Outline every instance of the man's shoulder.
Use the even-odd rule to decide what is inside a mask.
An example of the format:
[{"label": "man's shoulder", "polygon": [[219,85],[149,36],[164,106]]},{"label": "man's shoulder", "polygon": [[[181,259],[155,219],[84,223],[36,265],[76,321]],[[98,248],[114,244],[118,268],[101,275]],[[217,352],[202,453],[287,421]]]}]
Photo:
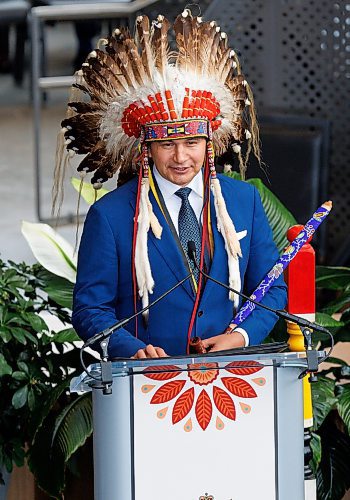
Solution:
[{"label": "man's shoulder", "polygon": [[138,179],[134,178],[121,186],[107,193],[101,198],[93,204],[94,208],[103,212],[108,211],[113,207],[114,209],[129,206],[129,202],[135,200],[137,189],[137,185]]},{"label": "man's shoulder", "polygon": [[222,191],[230,191],[234,193],[240,193],[244,195],[252,194],[254,191],[254,186],[244,181],[238,180],[233,178],[228,175],[222,174],[217,174],[218,179],[219,179]]}]

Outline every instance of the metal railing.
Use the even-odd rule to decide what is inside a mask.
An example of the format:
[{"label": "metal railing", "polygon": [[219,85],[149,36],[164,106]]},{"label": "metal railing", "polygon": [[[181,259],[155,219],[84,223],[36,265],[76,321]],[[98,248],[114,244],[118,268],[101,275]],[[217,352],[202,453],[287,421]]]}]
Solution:
[{"label": "metal railing", "polygon": [[[121,18],[128,19],[130,27],[133,23],[135,15],[140,10],[156,2],[158,0],[140,0],[116,2],[105,2],[99,3],[86,1],[82,3],[67,4],[63,1],[57,0],[50,5],[31,8],[30,14],[32,59],[31,69],[32,75],[33,114],[34,130],[34,155],[35,197],[36,211],[39,221],[54,222],[49,218],[44,218],[42,212],[41,187],[41,157],[40,153],[41,135],[41,111],[43,100],[43,93],[48,90],[69,87],[74,81],[72,75],[64,76],[45,76],[41,75],[42,61],[41,34],[45,21],[71,21],[87,19],[108,19]],[[60,224],[69,223],[76,221],[76,214],[70,214],[60,217]]]}]

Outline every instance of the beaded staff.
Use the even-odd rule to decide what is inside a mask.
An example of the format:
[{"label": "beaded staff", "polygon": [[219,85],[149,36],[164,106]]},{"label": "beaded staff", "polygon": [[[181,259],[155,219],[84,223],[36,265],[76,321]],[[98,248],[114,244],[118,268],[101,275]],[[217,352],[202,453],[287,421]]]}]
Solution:
[{"label": "beaded staff", "polygon": [[[315,212],[309,221],[305,225],[303,229],[289,245],[255,290],[249,297],[256,302],[260,302],[275,281],[280,276],[302,247],[312,236],[320,225],[328,215],[332,208],[332,201],[327,201],[321,205],[319,209]],[[231,324],[239,325],[252,313],[256,306],[256,305],[248,300],[242,307],[231,321]]]}]

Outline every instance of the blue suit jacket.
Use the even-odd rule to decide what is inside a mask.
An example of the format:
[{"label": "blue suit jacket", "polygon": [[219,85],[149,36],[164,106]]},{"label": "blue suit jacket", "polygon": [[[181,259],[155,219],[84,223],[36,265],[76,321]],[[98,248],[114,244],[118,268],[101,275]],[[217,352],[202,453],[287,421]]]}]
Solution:
[{"label": "blue suit jacket", "polygon": [[[132,264],[132,239],[137,183],[135,179],[103,197],[90,208],[85,224],[79,251],[77,283],[75,287],[72,323],[80,337],[85,340],[120,320],[133,315]],[[248,234],[240,240],[242,252],[240,271],[245,291],[250,294],[277,260],[278,254],[266,216],[257,190],[249,184],[219,175],[224,198],[237,232],[246,230]],[[149,343],[162,347],[170,355],[186,354],[187,333],[195,298],[189,280],[149,310],[149,320],[147,330],[139,319],[138,338],[135,338],[135,322],[133,321],[112,335],[109,347],[110,356],[129,357]],[[150,199],[155,213],[163,228],[162,238],[158,240],[149,232],[148,245],[149,257],[155,283],[154,294],[149,296],[151,302],[188,274],[181,252],[151,192]],[[207,338],[223,332],[233,317],[233,304],[228,298],[228,291],[213,282],[207,281],[201,299],[192,335]],[[240,326],[247,331],[251,344],[259,344],[269,333],[277,319],[275,315],[261,308],[257,308]],[[209,275],[228,284],[227,257],[222,236],[218,233],[214,205],[211,199],[212,228],[215,248]],[[281,277],[263,299],[264,303],[274,308],[284,308],[286,300],[286,287]]]}]

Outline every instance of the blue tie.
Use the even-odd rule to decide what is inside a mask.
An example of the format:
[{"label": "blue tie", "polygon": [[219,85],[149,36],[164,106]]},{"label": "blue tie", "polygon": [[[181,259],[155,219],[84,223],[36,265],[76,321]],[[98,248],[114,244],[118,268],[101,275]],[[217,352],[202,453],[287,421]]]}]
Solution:
[{"label": "blue tie", "polygon": [[[192,207],[189,202],[188,198],[192,188],[184,187],[175,192],[175,193],[182,201],[181,207],[179,212],[178,221],[179,238],[186,257],[188,256],[188,242],[192,240],[195,244],[197,262],[199,262],[201,249],[201,237],[199,223]],[[198,283],[199,272],[195,267],[192,261],[190,261],[190,266],[193,271],[196,280]]]}]

